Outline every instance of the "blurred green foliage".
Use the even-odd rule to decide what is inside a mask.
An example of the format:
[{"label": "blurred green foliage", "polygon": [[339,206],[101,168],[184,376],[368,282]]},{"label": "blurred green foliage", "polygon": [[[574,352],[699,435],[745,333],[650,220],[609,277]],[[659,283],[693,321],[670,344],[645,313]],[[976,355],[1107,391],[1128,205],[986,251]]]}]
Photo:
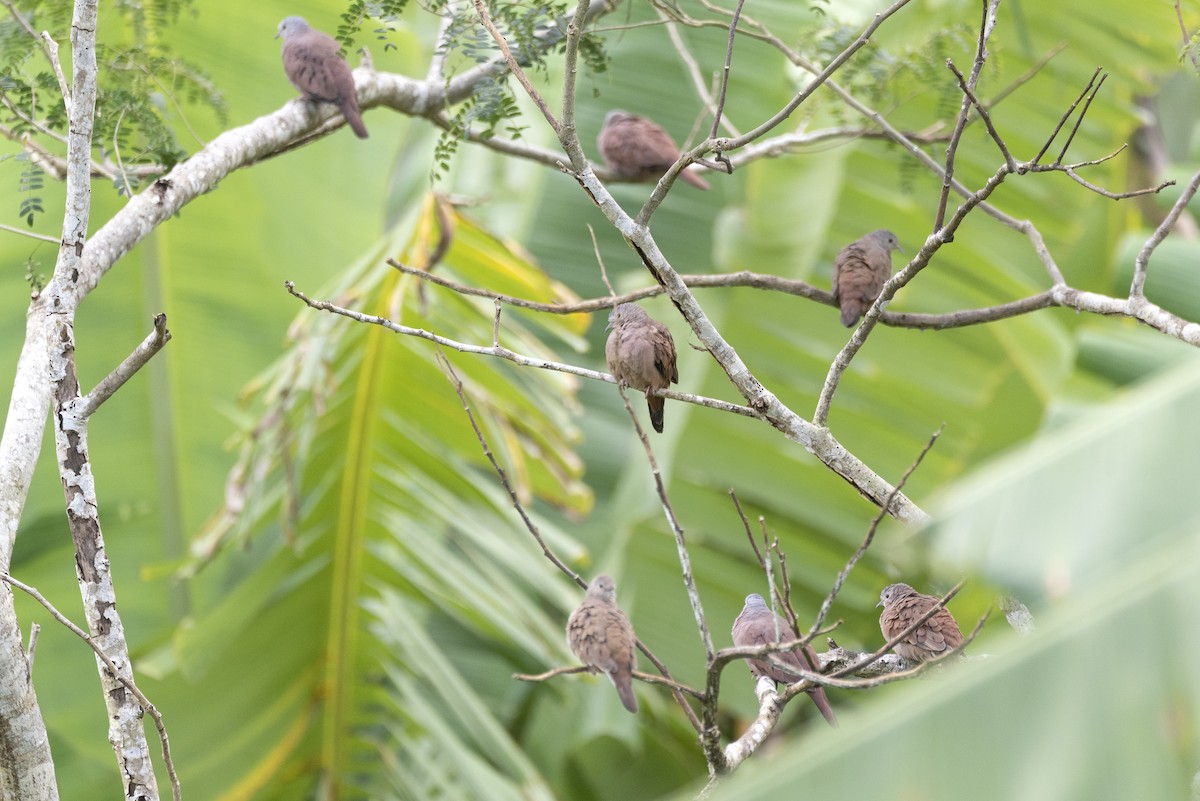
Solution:
[{"label": "blurred green foliage", "polygon": [[[651,284],[636,258],[568,176],[466,144],[452,149],[427,122],[370,109],[371,139],[334,135],[233,176],[142,242],[81,306],[76,329],[81,384],[91,387],[144,336],[154,312],[167,312],[173,343],[93,420],[91,444],[108,547],[141,684],[165,716],[188,798],[306,798],[333,786],[344,797],[628,799],[694,795],[705,769],[693,732],[665,693],[640,686],[641,714],[629,717],[605,682],[577,675],[529,685],[510,676],[570,663],[561,628],[579,593],[541,556],[489,467],[432,344],[302,308],[281,285],[468,342],[491,344],[493,304],[406,279],[382,263],[390,256],[469,284],[541,300],[605,294],[590,234],[618,290]],[[928,592],[971,577],[952,608],[966,627],[1003,591],[1018,591],[1040,620],[1037,636],[1017,641],[994,616],[973,650],[993,657],[938,679],[867,693],[831,692],[844,726],[833,734],[802,703],[717,796],[735,798],[828,791],[886,798],[1178,797],[1196,767],[1194,636],[1196,529],[1193,507],[1195,374],[1193,350],[1129,322],[1051,310],[991,325],[939,333],[878,328],[843,379],[829,423],[837,438],[886,478],[897,479],[938,426],[947,429],[906,491],[939,519],[926,533],[887,523],[834,606],[842,646],[878,646],[874,603],[883,584],[902,578]],[[641,636],[683,682],[701,683],[704,657],[644,458],[612,386],[447,351],[489,442],[552,547],[586,577],[609,570]],[[656,445],[718,647],[746,594],[765,588],[727,494],[731,487],[785,548],[800,619],[813,613],[876,510],[815,460],[761,423],[675,402]],[[911,254],[929,232],[940,183],[892,145],[866,137],[815,146],[712,179],[708,194],[678,186],[653,220],[658,242],[679,272],[764,271],[824,284],[841,245],[878,226],[893,229]],[[1111,72],[1067,156],[1092,160],[1130,142],[1147,119],[1159,119],[1175,174],[1194,172],[1195,76],[1181,69],[1174,8],[1124,0],[1003,3],[980,88],[1001,133],[1018,159],[1034,155],[1099,63]],[[105,103],[98,153],[165,163],[293,98],[272,39],[280,17],[298,13],[326,32],[339,24],[325,4],[106,5],[103,9]],[[944,60],[970,67],[980,6],[965,0],[922,0],[892,17],[838,79],[905,131],[947,130],[960,102]],[[651,115],[681,141],[709,125],[678,55],[649,5],[625,3],[602,20],[580,82],[578,127],[588,152],[610,107]],[[1037,225],[1071,285],[1108,293],[1127,292],[1130,260],[1170,200],[1115,204],[1055,174],[1009,178],[992,202]],[[705,310],[766,386],[806,417],[846,333],[830,307],[739,288],[698,291]],[[90,654],[21,597],[22,623],[43,622],[35,676],[65,798],[117,786]],[[977,213],[891,308],[935,312],[1000,303],[1046,289],[1047,276],[1023,237]],[[12,572],[70,611],[75,572],[49,446],[25,511]],[[745,131],[782,106],[807,80],[764,41],[737,40],[726,117]],[[766,0],[745,13],[820,61],[858,31],[879,3],[803,4]],[[367,42],[378,70],[425,76],[440,21],[417,4],[365,5],[349,8],[385,45]],[[603,369],[602,324],[505,309],[500,342],[519,352]],[[16,363],[30,279],[53,268],[54,248],[7,234],[0,242],[0,365]],[[1155,254],[1149,296],[1184,315],[1195,308],[1195,246],[1180,237]],[[667,301],[646,304],[676,332],[683,390],[735,400],[724,375],[690,340]],[[4,90],[18,108],[52,109],[55,87],[28,41],[19,55],[5,44]],[[497,133],[551,147],[555,139],[523,96],[495,84]],[[1086,173],[1113,191],[1158,181],[1149,155],[1137,148]],[[50,179],[9,206],[38,232],[56,238],[62,188]],[[959,147],[956,177],[976,187],[1001,163],[995,145],[973,124]],[[725,734],[737,733],[756,708],[747,671],[734,665],[724,679]],[[723,67],[727,32],[718,25],[680,30],[705,79]],[[783,126],[813,130],[862,121],[822,90]],[[553,105],[562,75],[554,52],[532,73]],[[502,22],[528,34],[542,9],[512,3]],[[66,44],[70,18],[46,3],[37,22]],[[16,191],[29,165],[11,143],[0,161]],[[93,229],[123,205],[118,194],[94,192]],[[636,208],[650,187],[619,185],[617,201]],[[479,205],[438,209],[429,190]],[[452,71],[476,63],[465,44],[449,61]],[[6,18],[0,42],[23,41]],[[428,264],[444,235],[451,249]]]}]

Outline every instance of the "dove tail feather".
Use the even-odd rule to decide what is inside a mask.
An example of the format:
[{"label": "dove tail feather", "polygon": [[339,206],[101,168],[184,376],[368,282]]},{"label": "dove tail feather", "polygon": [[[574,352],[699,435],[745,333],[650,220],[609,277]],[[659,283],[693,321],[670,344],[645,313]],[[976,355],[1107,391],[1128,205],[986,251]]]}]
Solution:
[{"label": "dove tail feather", "polygon": [[839,724],[823,688],[818,687],[807,691],[809,696],[817,707],[829,725],[836,728]]},{"label": "dove tail feather", "polygon": [[340,104],[340,109],[348,124],[359,139],[368,139],[368,133],[362,119],[361,113],[354,99],[349,99]]},{"label": "dove tail feather", "polygon": [[664,427],[664,410],[665,402],[664,398],[657,396],[647,396],[647,403],[651,422],[654,429],[657,433],[663,433]]},{"label": "dove tail feather", "polygon": [[633,687],[632,678],[631,674],[622,671],[609,674],[609,676],[617,690],[620,699],[624,707],[630,712],[636,714],[638,710],[638,706]]}]

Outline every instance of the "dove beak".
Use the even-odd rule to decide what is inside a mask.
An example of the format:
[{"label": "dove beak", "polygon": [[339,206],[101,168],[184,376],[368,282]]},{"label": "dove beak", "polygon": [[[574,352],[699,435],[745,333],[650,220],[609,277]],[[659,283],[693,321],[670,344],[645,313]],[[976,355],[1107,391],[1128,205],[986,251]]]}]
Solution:
[{"label": "dove beak", "polygon": [[885,603],[881,600],[876,604],[876,608],[882,607],[884,604]]}]

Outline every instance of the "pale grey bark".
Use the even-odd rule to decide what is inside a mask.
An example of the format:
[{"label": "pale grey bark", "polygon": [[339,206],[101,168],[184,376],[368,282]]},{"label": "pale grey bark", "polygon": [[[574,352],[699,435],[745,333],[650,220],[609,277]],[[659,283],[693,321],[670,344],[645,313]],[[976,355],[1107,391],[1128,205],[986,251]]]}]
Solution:
[{"label": "pale grey bark", "polygon": [[[96,92],[97,0],[78,0],[72,25],[73,86],[64,101],[72,120],[64,172],[68,184],[59,258],[49,287],[32,301],[27,316],[26,335],[0,440],[0,570],[7,574],[19,524],[39,453],[52,395],[51,359],[63,415],[56,437],[73,534],[81,535],[86,551],[79,560],[80,584],[92,636],[99,637],[109,658],[129,680],[132,676],[100,530],[94,487],[86,455],[86,423],[77,406],[78,386],[71,387],[74,313],[79,303],[126,253],[190,202],[208,192],[232,172],[290,148],[304,137],[323,133],[322,125],[338,112],[295,100],[275,112],[222,134],[136,196],[88,238],[91,165],[91,131]],[[51,754],[30,676],[9,584],[0,583],[0,800],[49,801],[58,797]],[[410,115],[431,117],[471,95],[481,82],[502,75],[508,67],[497,58],[446,81],[438,79],[423,81],[361,69],[354,72],[362,108],[385,106]],[[125,794],[129,797],[158,798],[139,704],[97,659]],[[542,35],[548,46],[561,38],[562,26],[552,25]],[[599,3],[596,14],[609,8]]]}]

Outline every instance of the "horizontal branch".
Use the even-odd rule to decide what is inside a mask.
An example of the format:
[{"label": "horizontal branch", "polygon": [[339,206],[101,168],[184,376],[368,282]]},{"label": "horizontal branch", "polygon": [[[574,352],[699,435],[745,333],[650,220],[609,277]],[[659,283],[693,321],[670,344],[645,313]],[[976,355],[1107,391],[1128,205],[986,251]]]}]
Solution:
[{"label": "horizontal branch", "polygon": [[4,224],[0,224],[0,230],[6,231],[18,235],[57,245],[60,243],[60,240],[54,237],[40,234]]},{"label": "horizontal branch", "polygon": [[[377,325],[399,334],[421,338],[460,352],[502,358],[520,366],[561,372],[585,378],[616,384],[616,380],[611,374],[563,363],[522,355],[498,345],[482,346],[457,341],[425,330],[402,325],[381,316],[365,314],[325,301],[312,300],[295,288],[291,281],[286,281],[285,286],[288,292],[312,308],[340,315],[362,323]],[[666,389],[654,390],[653,394],[666,398],[748,417],[759,417],[755,411],[747,407],[703,396]]]},{"label": "horizontal branch", "polygon": [[[467,286],[424,270],[403,265],[393,259],[388,259],[387,263],[402,272],[461,294],[497,300],[515,307],[553,314],[591,313],[664,294],[665,290],[659,286],[648,287],[618,295],[611,295],[570,303],[549,303],[533,301],[484,289]],[[994,306],[936,314],[883,311],[880,315],[879,322],[892,327],[925,330],[943,330],[981,324],[1009,318],[1057,305],[1050,289],[1035,295]],[[831,293],[801,280],[748,271],[712,274],[686,274],[679,276],[688,288],[724,288],[731,287],[752,288],[803,297],[833,308],[838,306]]]},{"label": "horizontal branch", "polygon": [[[655,684],[673,689],[691,696],[699,700],[703,700],[704,694],[689,686],[660,675],[634,670],[632,674],[633,678],[648,684]],[[561,675],[593,672],[588,667],[580,665],[554,668],[539,674],[513,674],[512,678],[519,681],[530,682],[542,682]]]}]

